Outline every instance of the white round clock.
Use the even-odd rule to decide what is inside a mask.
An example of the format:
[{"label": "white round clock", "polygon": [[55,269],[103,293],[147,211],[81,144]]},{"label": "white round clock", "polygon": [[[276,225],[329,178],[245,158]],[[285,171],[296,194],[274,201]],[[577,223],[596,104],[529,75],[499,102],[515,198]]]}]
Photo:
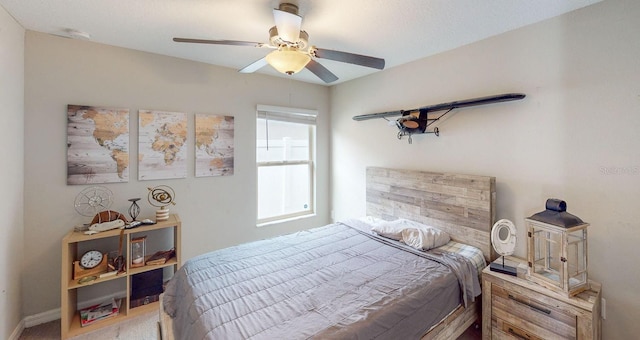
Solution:
[{"label": "white round clock", "polygon": [[83,254],[80,260],[80,264],[83,268],[87,269],[91,269],[96,267],[97,266],[101,263],[103,258],[103,254],[99,251],[95,250],[90,250]]},{"label": "white round clock", "polygon": [[505,219],[501,219],[493,225],[491,233],[491,242],[495,250],[499,255],[504,256],[508,256],[513,254],[515,249],[516,243],[516,229],[514,224],[509,220]]}]

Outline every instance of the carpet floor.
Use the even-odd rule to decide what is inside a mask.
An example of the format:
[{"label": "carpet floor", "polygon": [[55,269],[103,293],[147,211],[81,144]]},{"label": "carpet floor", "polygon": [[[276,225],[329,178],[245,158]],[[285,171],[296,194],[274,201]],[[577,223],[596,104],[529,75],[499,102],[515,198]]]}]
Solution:
[{"label": "carpet floor", "polygon": [[[158,340],[158,312],[152,312],[125,321],[118,324],[103,328],[78,336],[70,339],[77,340]],[[56,340],[61,339],[60,320],[56,320],[50,322],[25,329],[18,340]]]},{"label": "carpet floor", "polygon": [[[107,327],[72,338],[74,340],[158,340],[158,313],[149,313],[112,326]],[[60,320],[56,320],[50,322],[25,329],[18,340],[56,340],[60,339]],[[473,324],[456,340],[476,340],[481,339],[481,331],[479,325]]]}]

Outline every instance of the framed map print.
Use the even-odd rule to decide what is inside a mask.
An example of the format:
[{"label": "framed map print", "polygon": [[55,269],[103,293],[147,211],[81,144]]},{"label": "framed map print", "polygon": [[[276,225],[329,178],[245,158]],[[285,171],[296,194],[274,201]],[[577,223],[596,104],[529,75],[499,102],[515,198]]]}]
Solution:
[{"label": "framed map print", "polygon": [[187,114],[178,112],[168,112],[148,110],[139,110],[138,180],[145,180],[167,179],[178,178],[186,178],[186,160],[187,154],[186,150],[187,134]]},{"label": "framed map print", "polygon": [[195,177],[220,176],[233,175],[234,169],[234,116],[228,116],[201,114],[195,114]]},{"label": "framed map print", "polygon": [[128,182],[129,176],[129,109],[110,108],[91,106],[67,105],[67,184],[71,185]]}]

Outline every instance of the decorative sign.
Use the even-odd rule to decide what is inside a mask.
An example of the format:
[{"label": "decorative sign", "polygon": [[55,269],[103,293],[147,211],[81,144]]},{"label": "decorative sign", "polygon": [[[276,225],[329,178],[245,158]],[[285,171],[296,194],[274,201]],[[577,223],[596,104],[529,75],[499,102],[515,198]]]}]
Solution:
[{"label": "decorative sign", "polygon": [[129,109],[107,108],[91,106],[68,105],[67,112],[67,180],[68,185],[128,182],[129,174]]}]

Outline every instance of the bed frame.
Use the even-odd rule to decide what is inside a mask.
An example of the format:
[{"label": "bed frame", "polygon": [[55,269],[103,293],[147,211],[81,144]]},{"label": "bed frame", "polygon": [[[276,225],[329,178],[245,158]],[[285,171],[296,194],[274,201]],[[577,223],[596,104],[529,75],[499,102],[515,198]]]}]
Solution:
[{"label": "bed frame", "polygon": [[[366,211],[368,215],[385,219],[404,218],[416,221],[439,228],[447,232],[454,241],[471,245],[481,249],[488,263],[498,257],[490,244],[490,233],[495,220],[495,177],[480,176],[370,167],[366,170]],[[421,339],[455,339],[476,321],[480,319],[480,298],[466,308],[460,306],[427,333]]]},{"label": "bed frame", "polygon": [[[372,167],[367,167],[366,172],[366,214],[385,219],[404,218],[416,221],[439,228],[447,232],[454,241],[471,245],[483,250],[487,264],[498,257],[491,246],[490,234],[495,218],[495,177],[480,176]],[[425,334],[422,339],[455,339],[477,320],[480,320],[480,298],[466,308],[460,306]],[[160,308],[159,339],[173,339],[172,320],[163,310],[161,298]]]}]

